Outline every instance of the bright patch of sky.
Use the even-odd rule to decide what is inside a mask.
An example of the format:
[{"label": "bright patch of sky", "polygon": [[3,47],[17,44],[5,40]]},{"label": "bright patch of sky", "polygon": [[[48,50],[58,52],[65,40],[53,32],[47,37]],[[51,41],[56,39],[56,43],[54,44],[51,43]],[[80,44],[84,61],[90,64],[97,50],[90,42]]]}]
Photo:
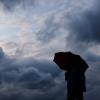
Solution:
[{"label": "bright patch of sky", "polygon": [[[1,40],[0,47],[1,45],[8,55],[12,55],[19,56],[19,55],[27,57],[28,56],[33,56],[37,57],[39,55],[40,58],[42,56],[46,57],[47,55],[50,56],[57,51],[62,50],[60,51],[66,50],[66,38],[68,34],[68,32],[64,27],[64,23],[67,22],[67,18],[66,20],[63,20],[64,14],[66,13],[70,14],[73,10],[78,9],[86,9],[88,6],[83,7],[81,6],[86,4],[86,0],[84,0],[80,2],[80,0],[38,0],[18,0],[23,2],[18,2],[14,4],[14,2],[10,4],[10,1],[8,4],[7,1],[1,3],[0,12],[0,42]],[[39,40],[37,39],[38,33],[43,34],[44,38],[47,38],[46,41],[48,40],[48,42],[43,43]],[[49,24],[47,21],[51,18],[54,22],[49,25]],[[17,44],[14,46],[10,45],[6,45],[9,43]],[[59,48],[59,42],[60,40],[63,45],[62,44]],[[57,28],[51,28],[55,26],[56,25],[58,25]],[[50,36],[46,36],[46,32],[45,34],[46,31],[49,35]],[[52,39],[51,38],[49,42],[49,37],[53,38]],[[48,30],[50,26],[50,28],[52,29]],[[48,28],[47,30],[44,28]],[[57,30],[59,31],[55,31],[55,29]],[[51,33],[47,32],[50,31]],[[50,35],[53,34],[55,35]],[[47,25],[48,23],[48,27]]]}]

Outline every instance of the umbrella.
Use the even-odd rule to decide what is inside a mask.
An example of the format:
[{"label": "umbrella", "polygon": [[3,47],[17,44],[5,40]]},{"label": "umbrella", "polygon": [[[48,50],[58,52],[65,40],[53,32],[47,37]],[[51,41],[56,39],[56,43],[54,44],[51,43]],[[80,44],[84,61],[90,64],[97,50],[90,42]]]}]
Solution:
[{"label": "umbrella", "polygon": [[78,55],[75,54],[71,52],[57,52],[59,53],[55,53],[54,60],[53,60],[60,68],[60,69],[64,70],[68,70],[67,71],[74,68],[75,69],[79,69],[84,71],[88,68],[88,64]]}]

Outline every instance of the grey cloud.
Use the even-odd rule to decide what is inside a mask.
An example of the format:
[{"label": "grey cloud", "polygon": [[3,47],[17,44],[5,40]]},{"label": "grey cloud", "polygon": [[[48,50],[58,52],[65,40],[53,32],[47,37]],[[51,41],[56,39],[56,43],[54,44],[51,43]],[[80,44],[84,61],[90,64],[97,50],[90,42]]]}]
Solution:
[{"label": "grey cloud", "polygon": [[22,84],[19,84],[23,87],[30,89],[41,89],[41,90],[45,88],[49,88],[55,85],[53,79],[53,78],[50,74],[46,74],[41,72],[34,68],[32,68],[26,72],[23,73],[20,77],[17,82]]},{"label": "grey cloud", "polygon": [[56,15],[55,14],[51,14],[50,16],[49,14],[49,18],[46,18],[44,24],[43,28],[38,32],[37,37],[38,40],[44,43],[46,43],[52,40],[53,38],[54,40],[54,37],[58,34],[59,34],[60,25],[59,22],[57,22],[55,21],[56,17],[55,19]]},{"label": "grey cloud", "polygon": [[20,3],[21,0],[0,0],[0,3],[3,4],[4,8],[7,10],[12,10],[16,5]]},{"label": "grey cloud", "polygon": [[29,8],[30,5],[33,6],[35,1],[36,0],[0,0],[0,3],[3,4],[4,9],[8,11],[12,11],[18,6],[23,6],[21,7],[26,8],[28,6]]},{"label": "grey cloud", "polygon": [[[74,39],[76,42],[76,43],[80,42],[82,43],[80,44],[85,43],[91,44],[100,43],[100,33],[99,35],[100,31],[100,27],[99,29],[100,23],[100,13],[98,9],[100,8],[98,6],[94,4],[93,7],[92,6],[89,10],[88,8],[86,11],[79,12],[71,15],[73,16],[70,17],[69,26],[70,27],[69,30],[70,30],[69,37],[68,37],[70,41],[71,38],[73,42]],[[93,9],[94,6],[98,8],[94,9],[96,8]],[[97,0],[96,1],[97,3]]]},{"label": "grey cloud", "polygon": [[[47,43],[54,39],[57,35],[57,37],[61,34],[65,36],[65,39],[68,34],[69,28],[68,28],[70,25],[70,29],[74,31],[73,27],[77,27],[78,25],[77,26],[77,21],[75,20],[78,20],[73,17],[75,17],[74,13],[75,14],[76,11],[77,13],[77,10],[81,9],[81,11],[83,6],[81,3],[82,3],[81,0],[79,4],[73,2],[76,2],[73,0],[69,0],[71,1],[66,1],[66,2],[66,3],[62,5],[62,2],[64,3],[65,1],[64,1],[60,2],[59,5],[60,3],[59,7],[57,7],[56,10],[53,10],[55,11],[47,15],[46,19],[45,17],[45,22],[43,24],[42,30],[41,28],[40,30],[37,34],[37,39],[41,41],[39,42]],[[73,35],[74,38],[75,34],[74,36],[72,33],[72,35],[70,33],[71,38],[73,37],[71,36]],[[70,38],[69,36],[69,40],[68,40],[69,42]],[[58,8],[62,8],[63,9],[60,9]],[[70,23],[67,22],[71,21],[70,22]],[[82,7],[80,7],[81,5]],[[72,40],[74,39],[71,39]]]},{"label": "grey cloud", "polygon": [[85,51],[86,60],[93,63],[98,62],[99,62],[100,58],[100,55],[96,55],[89,51],[87,51],[86,53]]},{"label": "grey cloud", "polygon": [[[41,100],[41,98],[45,100],[49,100],[50,99],[55,100],[56,97],[61,90],[61,89],[65,87],[64,82],[64,81],[61,77],[62,75],[60,70],[51,62],[47,60],[37,60],[33,58],[24,58],[22,59],[18,58],[13,58],[13,59],[9,57],[1,50],[2,51],[1,54],[3,52],[6,56],[3,57],[2,62],[0,62],[0,99],[7,100],[14,100],[12,99],[19,100],[23,100],[21,99],[28,100],[33,100],[33,99],[37,100]],[[64,90],[63,93],[65,92]],[[58,96],[61,97],[63,96]]]},{"label": "grey cloud", "polygon": [[[42,100],[40,99],[47,100],[52,100],[50,99],[55,100],[57,100],[56,98],[57,94],[55,93],[54,93],[54,89],[56,89],[55,91],[58,92],[57,89],[55,88],[47,90],[49,91],[32,90],[23,89],[19,88],[21,89],[13,87],[11,88],[8,87],[8,90],[5,90],[1,89],[0,92],[0,99],[5,100],[14,100],[12,99],[19,100],[23,100],[21,99],[28,100]],[[59,94],[58,98],[61,97]],[[61,99],[57,99],[59,100]]]},{"label": "grey cloud", "polygon": [[[0,62],[0,99],[7,100],[14,100],[12,99],[19,100],[23,100],[21,99],[28,100],[42,100],[40,99],[47,100],[61,100],[66,98],[66,83],[64,79],[64,75],[60,70],[57,66],[50,61],[46,60],[37,60],[33,58],[14,58],[10,58],[6,55],[7,56],[4,56],[2,60],[4,62]],[[88,60],[90,67],[87,71],[86,75],[87,77],[87,92],[85,96],[86,100],[87,100],[92,97],[91,96],[91,95],[95,96],[93,98],[98,100],[95,95],[94,92],[98,92],[99,91],[98,87],[99,87],[100,82],[98,74],[100,73],[99,68],[100,64],[99,64],[99,57],[90,53],[87,60]],[[98,59],[94,60],[95,59],[90,59],[91,57],[95,58],[97,57]],[[5,54],[3,51],[3,50],[1,51]],[[98,96],[99,98],[99,95]]]},{"label": "grey cloud", "polygon": [[1,47],[0,48],[0,59],[2,59],[5,55]]},{"label": "grey cloud", "polygon": [[100,70],[98,69],[100,65],[100,64],[98,65],[97,63],[99,62],[94,62],[96,63],[91,63],[90,66],[91,64],[90,69],[89,68],[86,74],[87,78],[87,87],[86,100],[92,99],[95,100],[99,100],[100,96],[99,94],[100,88],[99,83],[100,85],[100,80],[98,74],[99,76]]}]

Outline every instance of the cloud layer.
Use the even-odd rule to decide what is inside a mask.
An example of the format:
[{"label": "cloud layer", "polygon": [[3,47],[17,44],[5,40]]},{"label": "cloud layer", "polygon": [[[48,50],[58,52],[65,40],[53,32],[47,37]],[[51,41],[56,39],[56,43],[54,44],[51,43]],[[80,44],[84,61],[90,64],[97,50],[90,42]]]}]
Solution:
[{"label": "cloud layer", "polygon": [[98,0],[94,1],[90,0],[93,2],[91,2],[91,6],[86,9],[85,9],[82,11],[81,9],[76,12],[71,14],[69,20],[68,24],[69,26],[68,25],[69,29],[69,35],[67,39],[71,44],[72,45],[74,45],[74,48],[72,49],[82,49],[80,50],[84,49],[83,50],[92,47],[90,46],[100,45],[100,33],[99,35],[100,31],[99,27],[100,25],[100,14],[99,10],[98,10],[100,6],[97,5],[99,5],[99,1]]},{"label": "cloud layer", "polygon": [[[99,100],[100,96],[99,95],[100,83],[99,72],[100,74],[99,67],[100,65],[99,60],[100,58],[99,53],[95,53],[97,48],[100,44],[99,23],[100,25],[99,16],[100,18],[99,7],[99,0],[88,0],[90,1],[84,0],[83,1],[77,0],[69,0],[71,1],[63,0],[7,0],[0,0],[0,17],[1,15],[0,24],[0,33],[2,37],[0,37],[0,46],[4,47],[4,51],[0,47],[0,99],[3,100],[41,100],[41,99],[46,100],[64,100],[66,96],[66,83],[64,79],[64,75],[57,67],[53,62],[49,60],[37,59],[35,58],[52,58],[54,53],[58,51],[64,51],[71,50],[75,52],[79,52],[88,63],[90,67],[86,73],[87,77],[87,86],[88,90],[85,96],[86,100]],[[31,55],[31,57],[28,56]],[[98,50],[99,52],[99,47]]]},{"label": "cloud layer", "polygon": [[35,0],[28,0],[30,1],[24,0],[0,0],[1,5],[3,5],[4,10],[9,11],[14,11],[14,9],[16,9],[18,7],[22,6],[23,9],[24,7],[24,9],[28,7],[26,6],[31,6],[29,5],[34,6],[35,2]]},{"label": "cloud layer", "polygon": [[41,100],[41,98],[45,100],[52,100],[50,99],[56,100],[56,98],[65,98],[66,95],[64,94],[67,92],[63,91],[62,95],[57,96],[60,92],[66,85],[63,84],[65,84],[63,79],[60,77],[63,75],[57,66],[53,63],[47,60],[43,61],[41,60],[37,60],[33,58],[15,59],[14,58],[12,59],[7,56],[1,49],[0,51],[0,55],[3,55],[1,56],[0,57],[0,94],[0,99],[6,100],[10,99],[9,100],[15,99],[16,100],[26,99],[24,100],[33,100],[33,99],[37,100]]},{"label": "cloud layer", "polygon": [[[14,100],[12,99],[19,100],[23,99],[28,100],[34,100],[32,99],[39,100],[43,99],[46,100],[61,100],[66,98],[66,94],[67,90],[66,87],[66,83],[64,79],[64,73],[62,73],[60,69],[52,62],[48,60],[39,60],[32,58],[11,58],[5,54],[1,47],[0,51],[0,55],[3,55],[1,56],[0,57],[0,99],[7,100]],[[98,57],[90,53],[90,55],[89,53],[86,59],[90,67],[87,71],[86,75],[87,77],[87,92],[85,96],[86,100],[94,98],[94,99],[99,100],[99,89],[100,79],[98,75],[100,73],[99,69],[100,64],[99,62],[100,56],[98,56]],[[92,58],[94,59],[91,59]]]}]

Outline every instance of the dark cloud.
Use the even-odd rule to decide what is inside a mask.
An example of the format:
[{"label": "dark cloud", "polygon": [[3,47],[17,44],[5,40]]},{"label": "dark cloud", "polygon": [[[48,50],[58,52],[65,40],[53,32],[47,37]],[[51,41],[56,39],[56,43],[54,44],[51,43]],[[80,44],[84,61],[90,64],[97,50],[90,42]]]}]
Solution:
[{"label": "dark cloud", "polygon": [[[1,50],[1,54],[5,55],[7,56],[3,56],[2,61],[1,63],[0,61],[0,99],[5,100],[23,100],[21,99],[28,100],[42,100],[40,99],[47,100],[61,100],[66,98],[66,83],[64,79],[64,75],[57,66],[53,62],[46,60],[37,60],[33,58],[13,58],[13,59],[9,57],[4,53],[2,49]],[[87,71],[86,75],[87,77],[87,90],[88,90],[85,96],[86,100],[87,100],[92,97],[90,96],[92,95],[94,99],[98,100],[95,95],[94,92],[99,92],[99,90],[98,88],[100,83],[99,76],[98,76],[100,72],[99,70],[100,62],[99,64],[99,56],[93,55],[90,53],[87,60],[90,67]],[[98,58],[98,59],[91,59],[89,58]],[[98,97],[100,96],[97,93]]]},{"label": "dark cloud", "polygon": [[100,83],[100,79],[98,77],[100,69],[99,67],[100,65],[99,61],[100,59],[100,55],[97,55],[93,54],[93,52],[88,51],[88,48],[94,45],[99,45],[100,43],[100,27],[99,29],[100,23],[100,15],[99,8],[100,6],[98,6],[100,3],[100,2],[97,1],[99,0],[96,0],[96,4],[95,2],[94,5],[90,8],[84,11],[80,11],[76,13],[74,13],[70,16],[68,26],[69,24],[69,36],[67,37],[67,41],[72,48],[77,51],[79,50],[85,55],[87,59],[86,59],[90,67],[87,71],[86,75],[87,77],[87,89],[86,96],[86,100],[92,99],[93,100],[99,100],[100,96],[99,95],[100,89],[99,85]]},{"label": "dark cloud", "polygon": [[[1,47],[1,54],[5,55],[2,59],[1,58],[2,62],[0,62],[0,99],[7,100],[14,100],[12,99],[19,100],[23,100],[21,99],[28,100],[33,100],[33,99],[37,100],[41,100],[41,97],[44,100],[55,100],[56,97],[65,86],[64,80],[62,79],[62,75],[63,75],[59,69],[54,63],[47,60],[37,60],[33,58],[22,58],[24,59],[18,58],[11,58],[6,55],[3,51]],[[66,89],[65,91],[62,91],[62,95],[59,95],[60,98],[65,98],[64,94],[66,93]]]},{"label": "dark cloud", "polygon": [[12,10],[15,6],[16,8],[16,4],[17,5],[23,0],[0,0],[0,3],[3,4],[3,5],[6,10]]},{"label": "dark cloud", "polygon": [[99,62],[100,58],[100,55],[96,55],[92,52],[89,51],[85,52],[86,60],[92,62],[92,63]]},{"label": "dark cloud", "polygon": [[[69,26],[70,28],[69,27],[70,31],[68,39],[69,37],[69,40],[73,40],[71,41],[75,40],[74,43],[76,40],[76,43],[81,42],[81,44],[87,43],[90,44],[100,43],[100,27],[99,29],[100,23],[100,14],[99,10],[98,10],[100,6],[97,6],[94,2],[94,4],[91,8],[87,9],[84,11],[82,11],[72,14],[72,16],[70,16]],[[97,3],[97,0],[96,1]]]},{"label": "dark cloud", "polygon": [[27,0],[29,1],[25,0],[0,0],[0,2],[3,6],[5,10],[9,11],[13,11],[17,6],[22,6],[20,7],[26,8],[27,6],[30,7],[30,5],[33,6],[35,1],[36,0]]},{"label": "dark cloud", "polygon": [[[50,61],[46,60],[37,60],[33,58],[11,58],[6,55],[3,51],[1,47],[0,50],[0,99],[3,100],[64,100],[66,96],[66,84],[64,80],[64,76],[54,63]],[[49,18],[45,21],[45,25],[42,30],[38,33],[38,37],[37,37],[40,41],[44,43],[48,43],[48,41],[51,41],[57,35],[59,35],[60,31],[59,29],[63,27],[64,28],[69,30],[65,30],[67,31],[70,30],[69,37],[67,38],[69,45],[75,46],[74,50],[77,49],[77,50],[81,48],[81,51],[84,51],[84,49],[87,49],[90,44],[95,44],[100,42],[100,37],[99,30],[100,32],[99,25],[100,24],[99,17],[100,17],[99,10],[97,10],[97,8],[99,9],[99,6],[95,6],[95,9],[90,9],[86,11],[78,12],[75,13],[71,12],[72,13],[68,20],[69,20],[69,23],[67,23],[67,19],[66,15],[61,15],[63,16],[58,22],[54,20],[58,17],[54,15],[52,16],[54,17],[48,16],[51,18]],[[100,68],[99,69],[100,64],[99,61],[100,57],[89,52],[85,52],[84,55],[86,55],[90,68],[88,69],[86,74],[87,78],[87,87],[86,100],[90,100],[94,99],[95,100],[99,100],[100,96],[99,97],[100,88],[99,83],[100,85],[100,76],[99,78]],[[8,9],[9,11],[14,9],[17,5],[21,4],[24,0],[0,0],[6,10]],[[71,27],[68,29],[67,26]],[[26,2],[29,0],[25,1]]]},{"label": "dark cloud", "polygon": [[89,68],[86,74],[87,78],[87,87],[86,100],[92,99],[95,100],[99,100],[100,96],[99,94],[100,90],[99,83],[100,85],[100,80],[98,74],[99,76],[100,70],[98,69],[100,65],[100,64],[97,64],[100,62],[96,62],[92,63],[91,61],[90,66],[90,70]]},{"label": "dark cloud", "polygon": [[2,59],[5,55],[1,47],[0,48],[0,59]]}]

